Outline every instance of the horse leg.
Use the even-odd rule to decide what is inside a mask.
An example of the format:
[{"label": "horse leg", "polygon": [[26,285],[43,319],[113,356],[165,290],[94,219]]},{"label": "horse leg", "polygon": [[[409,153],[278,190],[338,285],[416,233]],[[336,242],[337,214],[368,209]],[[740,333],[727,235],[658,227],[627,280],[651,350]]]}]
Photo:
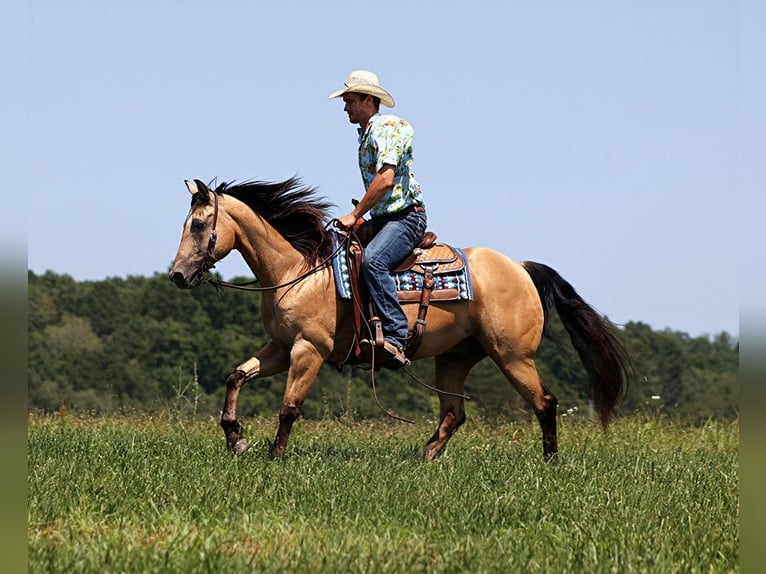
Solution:
[{"label": "horse leg", "polygon": [[311,386],[315,379],[324,359],[314,346],[305,341],[300,341],[293,347],[290,357],[290,367],[288,373],[288,378],[282,403],[279,414],[279,424],[276,436],[271,448],[271,456],[283,458],[286,449],[293,423],[299,418],[303,404]]},{"label": "horse leg", "polygon": [[289,366],[289,353],[273,342],[269,342],[262,350],[235,369],[229,376],[227,380],[227,389],[220,424],[224,432],[228,448],[235,454],[240,454],[245,451],[248,445],[247,440],[244,436],[242,427],[236,418],[237,403],[240,390],[244,383],[254,378],[269,376],[285,371]]},{"label": "horse leg", "polygon": [[558,451],[557,440],[557,422],[556,418],[558,401],[544,384],[536,369],[535,362],[531,357],[506,359],[493,357],[493,359],[510,382],[533,409],[538,419],[541,428],[544,459],[548,462],[555,457]]},{"label": "horse leg", "polygon": [[[453,393],[463,394],[465,381],[470,369],[486,355],[477,345],[469,349],[467,344],[461,349],[442,354],[435,357],[435,384],[438,389]],[[435,432],[423,448],[423,456],[426,461],[433,461],[457,430],[465,422],[466,418],[463,398],[454,396],[439,394],[440,408],[440,421]]]}]

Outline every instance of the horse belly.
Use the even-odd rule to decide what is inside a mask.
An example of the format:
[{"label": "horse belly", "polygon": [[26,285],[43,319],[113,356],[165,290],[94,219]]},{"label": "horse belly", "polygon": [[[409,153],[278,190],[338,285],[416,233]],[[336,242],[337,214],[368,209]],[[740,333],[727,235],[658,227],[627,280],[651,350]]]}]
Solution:
[{"label": "horse belly", "polygon": [[[469,308],[472,302],[460,300],[454,301],[433,303],[429,305],[426,317],[426,325],[422,340],[414,359],[420,359],[443,353],[452,348],[468,337],[472,336]],[[403,308],[408,318],[409,326],[414,327],[418,314],[419,304],[404,304]]]}]

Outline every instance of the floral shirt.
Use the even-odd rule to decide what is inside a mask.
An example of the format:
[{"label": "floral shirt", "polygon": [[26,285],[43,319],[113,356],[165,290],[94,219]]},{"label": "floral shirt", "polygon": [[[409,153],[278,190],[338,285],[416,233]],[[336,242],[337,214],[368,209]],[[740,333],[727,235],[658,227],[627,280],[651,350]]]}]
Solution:
[{"label": "floral shirt", "polygon": [[414,160],[412,146],[414,131],[410,124],[396,116],[376,114],[371,117],[365,131],[359,130],[359,165],[366,190],[385,163],[395,166],[395,175],[392,188],[370,212],[371,217],[395,213],[413,205],[425,207],[422,197],[420,184],[415,180],[413,169]]}]

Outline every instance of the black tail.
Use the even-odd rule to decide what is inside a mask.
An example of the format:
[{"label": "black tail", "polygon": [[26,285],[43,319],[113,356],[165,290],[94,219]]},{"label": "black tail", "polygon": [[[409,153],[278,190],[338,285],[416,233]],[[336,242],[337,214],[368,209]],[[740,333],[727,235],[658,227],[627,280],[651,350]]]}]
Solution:
[{"label": "black tail", "polygon": [[[552,268],[543,264],[525,261],[523,265],[529,274],[538,292],[543,305],[546,327],[551,308],[555,308],[587,372],[597,408],[602,423],[605,427],[613,417],[619,402],[627,389],[629,375],[632,369],[629,355],[620,341],[615,335],[610,324],[582,299],[575,289]],[[546,328],[544,334],[548,335]]]}]

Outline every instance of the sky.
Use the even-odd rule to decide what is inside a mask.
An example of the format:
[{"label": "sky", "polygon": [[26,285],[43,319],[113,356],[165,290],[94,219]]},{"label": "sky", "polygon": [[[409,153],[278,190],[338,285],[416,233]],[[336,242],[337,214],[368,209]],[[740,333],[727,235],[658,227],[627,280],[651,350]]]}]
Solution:
[{"label": "sky", "polygon": [[[182,180],[278,180],[297,175],[338,206],[333,214],[343,216],[363,193],[356,157],[356,127],[348,122],[340,100],[327,100],[353,69],[371,69],[398,101],[391,111],[413,124],[415,171],[425,195],[430,229],[454,246],[490,246],[515,259],[544,262],[559,271],[591,305],[618,325],[634,321],[695,336],[739,333],[741,299],[759,309],[756,275],[741,253],[742,228],[759,228],[754,190],[763,188],[763,78],[754,73],[762,35],[743,3],[723,1],[453,1],[325,2],[46,0],[29,2],[16,8],[23,25],[7,31],[21,59],[14,63],[26,89],[1,96],[12,134],[0,147],[13,175],[5,197],[23,195],[26,209],[12,210],[4,244],[26,237],[27,268],[39,274],[50,270],[82,281],[165,273],[173,260],[190,200]],[[216,266],[225,279],[252,275],[236,252]]]}]

